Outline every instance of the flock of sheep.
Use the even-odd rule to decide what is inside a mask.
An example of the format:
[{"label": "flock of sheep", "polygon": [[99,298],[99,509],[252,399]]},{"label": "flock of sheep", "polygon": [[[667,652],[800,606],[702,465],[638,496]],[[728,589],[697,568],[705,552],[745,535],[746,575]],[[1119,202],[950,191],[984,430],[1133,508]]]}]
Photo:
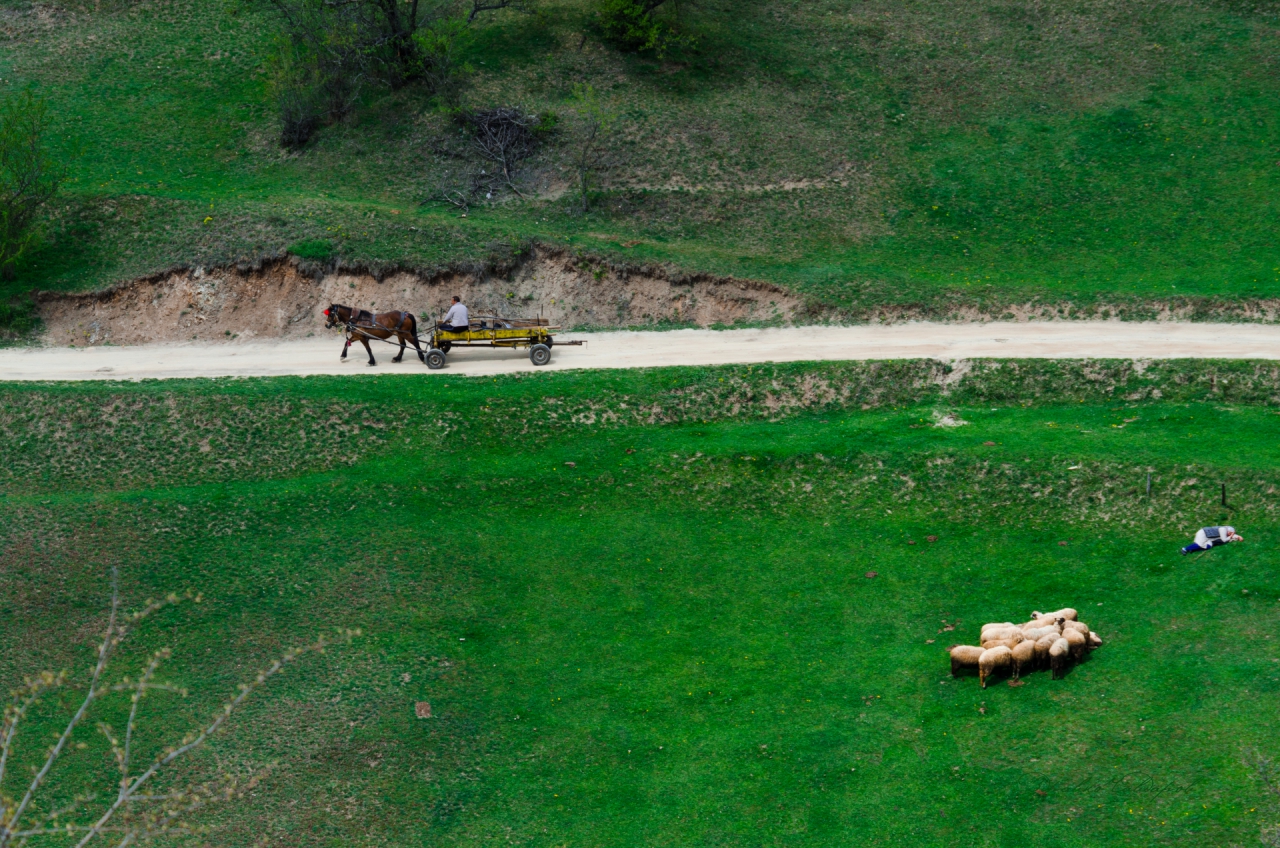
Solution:
[{"label": "flock of sheep", "polygon": [[1023,672],[1048,666],[1054,678],[1058,678],[1068,660],[1078,661],[1086,651],[1101,646],[1103,640],[1078,619],[1076,609],[1066,608],[1052,613],[1033,612],[1031,621],[1018,625],[1011,622],[989,623],[982,627],[980,638],[981,647],[962,645],[949,647],[952,677],[962,668],[978,668],[981,688],[986,688],[986,679],[1000,669],[1011,669],[1013,678],[1017,679]]}]

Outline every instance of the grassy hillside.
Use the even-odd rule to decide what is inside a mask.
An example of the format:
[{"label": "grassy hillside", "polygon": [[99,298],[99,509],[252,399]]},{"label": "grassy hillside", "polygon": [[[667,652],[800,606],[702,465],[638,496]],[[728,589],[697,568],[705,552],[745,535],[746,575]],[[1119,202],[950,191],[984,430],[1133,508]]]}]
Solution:
[{"label": "grassy hillside", "polygon": [[[128,603],[166,590],[201,589],[207,601],[167,612],[145,630],[130,662],[165,644],[176,650],[169,678],[193,689],[184,702],[158,695],[145,705],[146,727],[181,732],[269,656],[330,626],[362,627],[366,636],[275,681],[199,764],[235,773],[276,764],[247,802],[209,814],[207,845],[622,844],[1212,846],[1252,843],[1277,814],[1245,761],[1253,748],[1275,755],[1277,674],[1274,486],[1280,473],[1272,365],[1076,363],[982,364],[943,391],[939,363],[872,363],[528,375],[485,380],[313,379],[4,387],[0,528],[0,676],[7,685],[38,666],[84,668],[103,614],[105,568],[120,565]],[[1019,687],[948,678],[943,645],[974,639],[978,625],[1065,603],[1078,607],[1107,644],[1058,682],[1038,671]],[[1248,536],[1245,544],[1184,559],[1176,551],[1195,527],[1227,518]],[[90,730],[68,773],[73,789],[109,768],[108,751]],[[415,719],[415,702],[430,701],[433,718]],[[1219,482],[1227,482],[1231,508],[1218,506]],[[933,427],[943,412],[968,424]]]},{"label": "grassy hillside", "polygon": [[267,65],[278,23],[263,3],[4,1],[0,6],[0,88],[34,87],[56,107],[55,143],[73,174],[55,212],[49,245],[5,290],[89,288],[176,263],[225,261],[275,252],[304,239],[329,239],[348,260],[432,265],[482,257],[529,238],[640,260],[783,282],[845,309],[897,303],[944,311],[960,302],[998,306],[1033,299],[1094,303],[1175,298],[1245,299],[1280,295],[1276,237],[1280,108],[1276,5],[1198,0],[1075,0],[1065,4],[906,2],[899,0],[689,4],[679,12],[698,46],[659,58],[621,54],[595,37],[591,7],[577,0],[544,0],[537,15],[501,11],[480,28],[468,58],[476,70],[462,98],[469,109],[511,104],[566,116],[573,84],[591,83],[621,116],[602,202],[584,217],[570,196],[565,141],[554,137],[530,167],[530,201],[475,208],[467,218],[430,199],[458,165],[458,129],[419,88],[372,94],[345,124],[327,129],[303,153],[287,154],[277,145],[280,125],[267,88]]}]

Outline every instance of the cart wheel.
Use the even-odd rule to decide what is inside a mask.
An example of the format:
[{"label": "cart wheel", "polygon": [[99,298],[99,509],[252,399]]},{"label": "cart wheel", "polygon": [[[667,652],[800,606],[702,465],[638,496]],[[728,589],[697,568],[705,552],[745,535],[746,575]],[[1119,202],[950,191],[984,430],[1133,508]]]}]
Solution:
[{"label": "cart wheel", "polygon": [[426,363],[429,369],[438,370],[444,367],[445,363],[445,353],[440,349],[431,349],[426,355]]},{"label": "cart wheel", "polygon": [[450,341],[445,340],[440,342],[439,349],[446,354],[450,351],[452,345]]},{"label": "cart wheel", "polygon": [[554,347],[554,340],[552,336],[549,335],[545,337],[543,343],[549,348]]},{"label": "cart wheel", "polygon": [[551,355],[550,348],[544,344],[534,344],[530,350],[530,358],[532,363],[536,366],[541,366],[546,364],[550,361]]}]

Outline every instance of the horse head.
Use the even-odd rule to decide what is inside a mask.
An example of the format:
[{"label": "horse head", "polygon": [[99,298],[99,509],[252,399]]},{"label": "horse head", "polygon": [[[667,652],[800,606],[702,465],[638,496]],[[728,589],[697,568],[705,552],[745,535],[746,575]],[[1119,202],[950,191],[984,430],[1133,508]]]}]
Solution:
[{"label": "horse head", "polygon": [[325,328],[328,329],[338,325],[347,323],[351,314],[351,308],[337,304],[331,304],[323,313],[326,317],[326,321]]}]

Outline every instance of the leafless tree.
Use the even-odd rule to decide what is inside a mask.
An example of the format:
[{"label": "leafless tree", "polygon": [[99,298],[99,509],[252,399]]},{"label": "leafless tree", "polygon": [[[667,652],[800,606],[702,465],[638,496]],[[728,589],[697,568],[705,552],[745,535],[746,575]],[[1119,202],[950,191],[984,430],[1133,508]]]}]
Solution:
[{"label": "leafless tree", "polygon": [[617,114],[601,102],[593,86],[580,84],[574,87],[574,105],[572,109],[577,117],[574,128],[572,156],[578,182],[581,210],[584,214],[589,210],[592,190],[596,187],[600,173],[606,165],[611,132],[617,120]]},{"label": "leafless tree", "polygon": [[[166,607],[186,601],[200,602],[199,594],[170,595],[160,601],[148,600],[138,612],[121,612],[117,571],[113,569],[109,618],[82,699],[29,779],[12,796],[3,790],[13,778],[6,774],[21,738],[19,733],[32,709],[45,695],[74,686],[67,672],[40,672],[15,689],[0,726],[0,848],[19,848],[35,837],[45,837],[40,844],[62,837],[66,845],[79,848],[104,839],[121,848],[149,838],[194,832],[184,818],[211,803],[240,799],[260,781],[260,773],[241,781],[229,776],[206,782],[156,788],[172,765],[219,733],[248,697],[304,654],[324,651],[329,645],[350,640],[359,631],[341,631],[334,637],[321,637],[306,646],[290,649],[248,681],[242,683],[208,722],[193,730],[140,764],[135,758],[140,732],[139,708],[145,697],[160,692],[186,697],[187,689],[157,679],[162,664],[171,656],[168,648],[154,652],[136,678],[111,676],[111,662],[118,648],[143,621]],[[118,774],[114,786],[99,795],[80,795],[70,805],[52,808],[40,799],[58,795],[58,765],[69,750],[85,746],[76,737],[95,707],[117,694],[128,695],[130,707],[122,734],[102,721],[97,726],[109,744]]]}]

